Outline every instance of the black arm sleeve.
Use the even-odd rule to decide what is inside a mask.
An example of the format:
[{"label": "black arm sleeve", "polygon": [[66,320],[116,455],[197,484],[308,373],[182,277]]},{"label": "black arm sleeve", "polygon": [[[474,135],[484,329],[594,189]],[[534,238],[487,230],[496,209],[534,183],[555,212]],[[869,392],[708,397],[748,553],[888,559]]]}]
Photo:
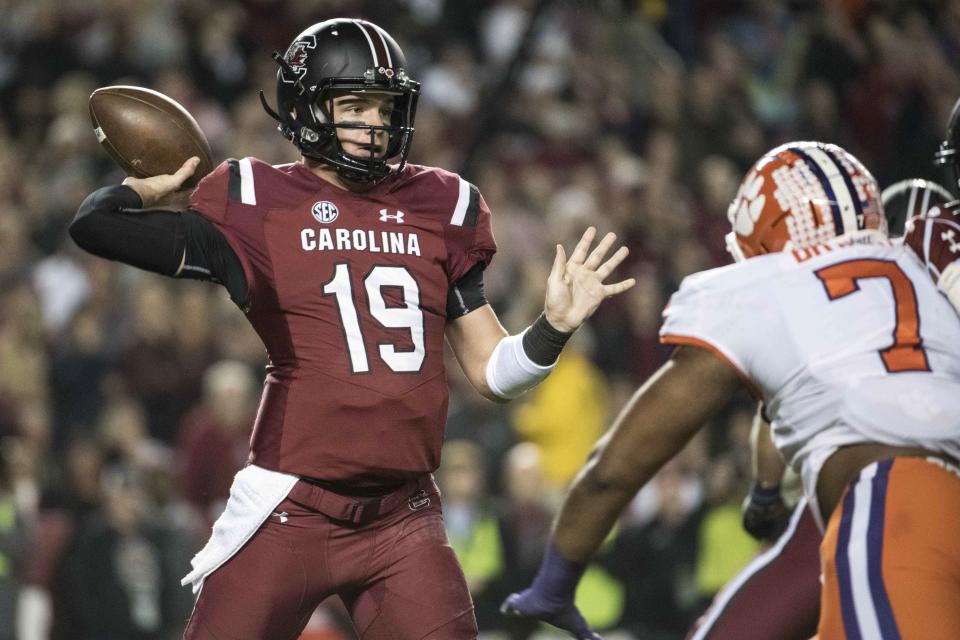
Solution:
[{"label": "black arm sleeve", "polygon": [[97,256],[122,262],[146,270],[168,276],[193,278],[223,284],[236,304],[246,311],[249,305],[249,291],[241,263],[221,232],[207,219],[192,211],[143,210],[140,196],[130,187],[122,185],[100,188],[83,201],[69,229],[70,235],[81,248]]},{"label": "black arm sleeve", "polygon": [[485,296],[483,278],[484,264],[477,263],[455,283],[449,289],[446,307],[447,319],[449,321],[463,316],[478,308],[487,304]]},{"label": "black arm sleeve", "polygon": [[245,312],[249,311],[250,299],[248,283],[240,260],[224,236],[210,220],[192,210],[187,210],[180,215],[185,233],[185,254],[182,268],[177,277],[205,280],[221,284],[227,289],[232,300]]},{"label": "black arm sleeve", "polygon": [[78,246],[97,256],[126,263],[142,269],[169,276],[175,275],[180,267],[184,252],[185,240],[179,213],[164,211],[141,211],[142,199],[131,187],[120,185],[99,189],[85,199],[70,226],[69,233]]}]

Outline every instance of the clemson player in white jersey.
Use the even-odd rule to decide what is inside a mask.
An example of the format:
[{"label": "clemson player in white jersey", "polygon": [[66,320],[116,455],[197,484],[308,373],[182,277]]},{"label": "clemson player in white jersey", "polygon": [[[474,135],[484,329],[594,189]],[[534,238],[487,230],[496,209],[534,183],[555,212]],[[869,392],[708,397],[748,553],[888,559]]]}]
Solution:
[{"label": "clemson player in white jersey", "polygon": [[686,277],[665,311],[661,340],[677,346],[669,361],[639,389],[597,445],[566,498],[538,576],[530,588],[506,599],[504,612],[539,618],[571,631],[577,638],[595,638],[573,604],[573,593],[583,569],[632,496],[745,384],[763,403],[777,448],[802,476],[805,493],[824,536],[821,546],[822,589],[819,640],[911,638],[943,640],[960,638],[960,470],[956,466],[960,443],[960,318],[910,249],[888,239],[877,182],[859,161],[838,146],[796,141],[770,151],[750,169],[728,213],[734,229],[727,241],[739,263]]},{"label": "clemson player in white jersey", "polygon": [[[744,503],[743,526],[757,540],[771,544],[724,586],[687,636],[687,640],[738,640],[748,637],[752,640],[808,640],[818,625],[820,593],[818,547],[822,538],[804,499],[797,501],[798,477],[785,463],[772,442],[769,425],[758,410],[751,436],[753,463],[753,480],[750,493]],[[882,190],[881,200],[890,239],[903,237],[905,224],[910,219],[911,237],[908,244],[915,244],[926,235],[930,244],[942,239],[938,233],[924,234],[922,230],[929,212],[941,217],[943,205],[955,199],[945,187],[929,180],[915,178],[898,181]],[[936,281],[936,264],[929,261],[929,251],[915,251],[926,263]],[[943,257],[945,252],[938,252],[934,244],[933,253]]]}]

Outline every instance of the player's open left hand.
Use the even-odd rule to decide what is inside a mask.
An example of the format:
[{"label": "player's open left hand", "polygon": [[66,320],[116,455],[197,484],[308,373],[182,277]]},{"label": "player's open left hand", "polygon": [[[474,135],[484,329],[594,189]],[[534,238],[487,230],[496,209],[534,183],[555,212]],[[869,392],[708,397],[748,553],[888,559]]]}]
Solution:
[{"label": "player's open left hand", "polygon": [[591,630],[589,626],[573,602],[560,602],[552,601],[537,590],[535,586],[511,595],[501,605],[501,613],[507,616],[518,617],[535,618],[553,625],[568,632],[578,640],[602,640],[601,636]]},{"label": "player's open left hand", "polygon": [[143,208],[147,208],[165,204],[169,204],[169,198],[178,192],[186,180],[193,174],[200,162],[200,157],[194,156],[184,162],[174,174],[165,174],[144,178],[127,177],[122,184],[129,186],[140,195],[143,202]]},{"label": "player's open left hand", "polygon": [[572,332],[591,316],[605,298],[627,291],[635,284],[635,279],[631,278],[612,284],[603,284],[605,280],[618,265],[627,257],[629,250],[623,245],[604,262],[604,258],[616,240],[616,235],[612,232],[605,235],[591,252],[590,248],[596,235],[595,227],[588,227],[568,259],[562,246],[557,244],[556,257],[547,281],[544,312],[547,320],[557,331]]}]

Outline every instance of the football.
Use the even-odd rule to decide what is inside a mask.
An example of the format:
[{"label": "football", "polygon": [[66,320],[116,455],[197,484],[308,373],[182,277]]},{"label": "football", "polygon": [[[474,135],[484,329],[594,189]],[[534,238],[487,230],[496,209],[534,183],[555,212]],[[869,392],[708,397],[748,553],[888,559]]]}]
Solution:
[{"label": "football", "polygon": [[141,178],[173,173],[190,157],[199,156],[200,163],[192,177],[184,184],[184,188],[191,188],[213,169],[209,143],[196,121],[183,106],[162,93],[142,87],[118,85],[100,88],[92,93],[89,100],[89,109],[96,137],[101,145],[119,166],[130,176]]}]

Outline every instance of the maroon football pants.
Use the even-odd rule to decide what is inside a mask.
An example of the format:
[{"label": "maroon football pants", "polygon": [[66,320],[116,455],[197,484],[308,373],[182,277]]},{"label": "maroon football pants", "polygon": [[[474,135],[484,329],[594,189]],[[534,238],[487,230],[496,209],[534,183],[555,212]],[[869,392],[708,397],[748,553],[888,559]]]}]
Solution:
[{"label": "maroon football pants", "polygon": [[[349,611],[358,634],[364,640],[472,640],[478,636],[472,602],[460,567],[446,537],[438,492],[431,481],[407,487],[401,498],[366,524],[357,524],[324,515],[335,511],[322,498],[325,492],[301,481],[236,556],[207,577],[184,636],[184,640],[292,640],[298,637],[316,606],[330,595],[339,595]],[[332,515],[350,517],[352,510]]]},{"label": "maroon football pants", "polygon": [[795,509],[788,527],[772,547],[759,555],[724,588],[687,636],[687,640],[807,640],[816,633],[820,602],[819,561],[819,546],[822,536],[805,501],[803,499]]}]

